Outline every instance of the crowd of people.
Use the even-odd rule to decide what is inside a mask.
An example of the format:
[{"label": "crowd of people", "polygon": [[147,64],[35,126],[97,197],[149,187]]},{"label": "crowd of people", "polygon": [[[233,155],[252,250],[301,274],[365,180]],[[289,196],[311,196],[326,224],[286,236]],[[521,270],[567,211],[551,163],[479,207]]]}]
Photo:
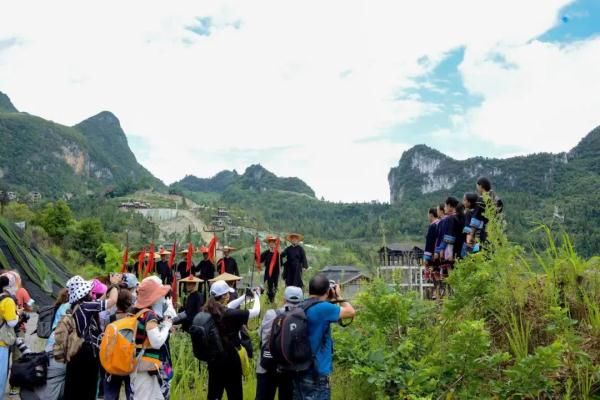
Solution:
[{"label": "crowd of people", "polygon": [[496,213],[501,213],[503,209],[503,203],[493,190],[491,181],[486,177],[482,177],[477,180],[476,187],[477,192],[465,193],[461,201],[455,197],[451,196],[447,197],[443,203],[429,209],[428,214],[428,227],[423,258],[425,269],[425,280],[433,283],[439,294],[441,284],[451,271],[456,261],[469,255],[480,251],[487,241],[487,225],[489,220],[486,214],[486,207],[490,204],[494,206]]},{"label": "crowd of people", "polygon": [[[243,378],[249,374],[249,361],[256,353],[256,400],[283,399],[330,399],[329,375],[332,371],[333,346],[330,325],[354,316],[355,310],[342,296],[339,286],[320,273],[310,280],[306,300],[303,289],[302,272],[309,266],[301,244],[302,235],[290,234],[287,238],[291,245],[280,253],[278,237],[268,236],[265,240],[269,248],[256,258],[264,267],[265,292],[259,288],[238,289],[240,278],[236,261],[231,257],[232,247],[224,247],[223,258],[213,265],[202,246],[203,260],[192,268],[168,267],[163,253],[153,274],[142,278],[133,273],[111,273],[109,277],[87,280],[79,276],[72,276],[57,294],[47,321],[49,331],[43,353],[34,353],[24,344],[24,316],[33,311],[34,302],[22,287],[19,275],[12,270],[0,275],[0,393],[5,393],[9,382],[21,382],[20,395],[23,400],[94,400],[98,398],[109,400],[164,400],[170,398],[170,384],[174,374],[169,339],[178,326],[189,335],[196,355],[208,372],[207,393],[208,400],[221,399],[226,392],[229,400],[243,400]],[[260,351],[253,351],[248,322],[261,316],[260,296],[263,291],[274,308],[280,276],[285,285],[283,304],[266,312],[259,328]],[[171,284],[176,278],[183,289],[183,293],[175,293]],[[40,326],[47,314],[39,312],[38,333],[47,331]],[[20,351],[13,361],[11,372],[10,353]],[[29,378],[27,374],[40,374],[43,370],[43,382],[36,376]],[[43,354],[41,358],[27,358],[32,354]]]}]

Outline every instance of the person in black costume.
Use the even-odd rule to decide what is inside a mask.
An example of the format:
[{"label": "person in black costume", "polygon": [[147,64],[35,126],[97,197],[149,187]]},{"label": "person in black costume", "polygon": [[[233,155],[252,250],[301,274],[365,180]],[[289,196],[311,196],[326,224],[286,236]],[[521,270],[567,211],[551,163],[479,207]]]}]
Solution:
[{"label": "person in black costume", "polygon": [[[263,264],[265,268],[264,279],[267,285],[267,294],[269,302],[273,303],[277,292],[279,276],[280,274],[280,268],[279,249],[276,249],[277,243],[277,238],[272,236],[268,236],[265,240],[269,247],[270,248],[261,254],[260,260]],[[270,267],[274,256],[276,258],[274,262],[272,272]]]},{"label": "person in black costume", "polygon": [[209,256],[208,248],[202,246],[198,251],[203,254],[203,258],[197,265],[193,267],[192,271],[194,276],[206,282],[207,282],[215,277],[215,268],[214,264],[210,261]]},{"label": "person in black costume", "polygon": [[287,241],[291,242],[291,245],[286,248],[281,254],[281,258],[286,260],[283,264],[284,269],[283,276],[286,286],[290,286],[303,287],[302,276],[302,269],[308,269],[308,263],[304,249],[299,244],[303,239],[302,235],[296,233],[292,233],[286,236]]},{"label": "person in black costume", "polygon": [[[239,269],[236,260],[230,256],[231,252],[236,250],[235,248],[228,246],[223,246],[223,257],[217,263],[217,270],[219,274],[228,273],[236,276],[240,276]],[[234,286],[235,289],[237,287],[237,283]]]},{"label": "person in black costume", "polygon": [[173,271],[169,267],[168,263],[167,258],[170,254],[170,252],[163,249],[159,250],[160,260],[156,264],[156,271],[164,285],[170,285],[173,280]]},{"label": "person in black costume", "polygon": [[177,266],[176,271],[177,279],[180,280],[185,278],[191,274],[187,271],[187,264],[186,257],[188,252],[188,248],[184,250],[179,253],[183,256],[183,260],[178,263]]},{"label": "person in black costume", "polygon": [[187,295],[184,306],[180,311],[181,311],[173,321],[173,325],[181,324],[184,331],[188,332],[194,318],[202,309],[205,303],[205,298],[203,294],[199,292],[199,285],[203,283],[202,280],[190,275],[184,279],[180,280],[179,283],[185,285],[184,290]]}]

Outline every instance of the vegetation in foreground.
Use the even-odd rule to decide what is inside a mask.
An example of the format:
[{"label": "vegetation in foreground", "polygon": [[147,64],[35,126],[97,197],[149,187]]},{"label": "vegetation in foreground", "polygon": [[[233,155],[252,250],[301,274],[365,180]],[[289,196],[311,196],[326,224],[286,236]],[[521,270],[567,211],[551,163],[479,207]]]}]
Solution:
[{"label": "vegetation in foreground", "polygon": [[[357,299],[358,314],[351,327],[334,329],[336,366],[332,382],[334,399],[583,399],[600,399],[600,258],[582,259],[574,252],[567,234],[556,240],[547,229],[548,249],[541,253],[527,253],[522,247],[510,244],[497,224],[491,224],[491,243],[487,251],[470,257],[459,263],[449,280],[453,290],[452,296],[439,302],[421,300],[381,281],[374,281]],[[192,399],[202,395],[206,382],[205,373],[200,374],[190,349],[189,337],[178,335],[172,341],[175,360],[174,399]],[[245,398],[254,398],[255,380],[251,376],[244,386]]]}]

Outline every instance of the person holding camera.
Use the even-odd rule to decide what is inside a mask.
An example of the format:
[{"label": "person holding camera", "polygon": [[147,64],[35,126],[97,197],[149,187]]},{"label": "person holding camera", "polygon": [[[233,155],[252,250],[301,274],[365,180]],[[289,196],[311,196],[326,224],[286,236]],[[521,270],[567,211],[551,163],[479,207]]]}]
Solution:
[{"label": "person holding camera", "polygon": [[306,311],[308,326],[308,334],[314,361],[312,368],[296,377],[294,381],[294,400],[328,400],[332,397],[329,378],[332,372],[333,362],[333,342],[331,334],[331,324],[336,323],[344,319],[353,318],[355,314],[355,310],[351,304],[342,298],[341,290],[338,284],[331,284],[328,278],[323,274],[318,274],[311,279],[309,286],[309,296],[320,301]]}]

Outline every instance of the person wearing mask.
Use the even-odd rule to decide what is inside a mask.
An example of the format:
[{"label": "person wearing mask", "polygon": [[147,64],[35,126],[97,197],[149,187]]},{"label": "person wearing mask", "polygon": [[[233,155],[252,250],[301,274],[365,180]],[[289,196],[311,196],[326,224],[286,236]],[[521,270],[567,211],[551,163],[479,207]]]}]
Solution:
[{"label": "person wearing mask", "polygon": [[[115,306],[118,298],[118,287],[112,285],[105,298],[93,301],[91,292],[93,287],[93,281],[86,281],[80,276],[74,276],[68,280],[66,285],[69,293],[69,300],[78,336],[84,340],[79,352],[67,363],[64,397],[65,400],[95,400],[98,385],[99,369],[98,349],[101,333],[99,314]],[[113,281],[111,276],[111,284],[116,285],[118,281]]]},{"label": "person wearing mask", "polygon": [[194,318],[202,309],[205,303],[204,298],[199,291],[199,285],[203,283],[203,281],[192,276],[189,276],[179,282],[179,284],[183,284],[186,295],[185,303],[183,308],[183,312],[179,313],[175,319],[174,317],[173,324],[176,325],[181,324],[184,331],[189,332],[189,329]]},{"label": "person wearing mask", "polygon": [[281,258],[286,260],[283,265],[284,268],[283,277],[286,286],[294,286],[303,288],[302,275],[303,270],[308,268],[308,261],[304,250],[300,243],[303,239],[302,235],[295,233],[291,233],[286,236],[286,240],[292,244],[281,253]]},{"label": "person wearing mask", "polygon": [[[276,370],[267,370],[261,366],[262,351],[261,350],[256,366],[257,381],[256,396],[256,400],[274,400],[277,392],[279,400],[292,400],[293,396],[293,377],[289,374]],[[284,296],[285,304],[280,309],[276,310],[271,309],[266,312],[260,327],[260,333],[261,349],[267,345],[271,335],[271,329],[274,321],[278,313],[283,313],[299,305],[304,299],[303,293],[301,288],[292,286],[288,286],[284,292]]]},{"label": "person wearing mask", "polygon": [[[103,381],[104,391],[104,400],[119,400],[122,385],[125,385],[126,400],[132,400],[132,393],[129,376],[120,376],[106,375]],[[115,314],[111,315],[109,323],[110,323],[128,316],[128,312],[133,304],[133,298],[132,293],[128,290],[121,289],[119,292],[117,303],[117,309]]]},{"label": "person wearing mask", "polygon": [[17,307],[14,297],[17,289],[15,284],[11,288],[9,274],[0,275],[0,366],[0,396],[4,396],[6,389],[8,379],[8,375],[10,348],[15,342],[16,338],[14,330],[18,322]]},{"label": "person wearing mask", "polygon": [[138,364],[135,371],[130,375],[132,394],[132,400],[169,400],[169,376],[172,372],[169,361],[166,357],[166,348],[173,319],[176,315],[171,300],[167,297],[171,290],[170,286],[163,285],[161,279],[153,275],[143,280],[139,287],[137,300],[132,310],[136,314],[141,312],[138,318],[138,327],[135,339],[137,349],[136,354],[139,358]]},{"label": "person wearing mask", "polygon": [[208,383],[208,400],[220,400],[226,390],[228,400],[243,400],[242,377],[242,362],[240,352],[244,353],[240,338],[240,332],[250,319],[258,317],[260,313],[260,299],[256,289],[253,293],[253,307],[249,310],[242,310],[238,309],[245,299],[244,295],[230,302],[230,295],[235,291],[224,281],[218,280],[211,285],[209,298],[203,310],[211,315],[217,326],[224,348],[224,353],[221,358],[208,363],[209,378]]},{"label": "person wearing mask", "polygon": [[[347,318],[352,318],[356,315],[352,305],[345,301],[341,301],[342,297],[340,288],[337,284],[331,287],[329,279],[323,274],[316,274],[309,283],[309,296],[314,304],[306,310],[309,340],[314,360],[312,368],[296,376],[294,380],[294,400],[314,399],[318,400],[331,398],[331,391],[329,378],[333,368],[333,342],[331,334],[331,324]],[[339,305],[328,302],[332,299],[340,301]]]}]

